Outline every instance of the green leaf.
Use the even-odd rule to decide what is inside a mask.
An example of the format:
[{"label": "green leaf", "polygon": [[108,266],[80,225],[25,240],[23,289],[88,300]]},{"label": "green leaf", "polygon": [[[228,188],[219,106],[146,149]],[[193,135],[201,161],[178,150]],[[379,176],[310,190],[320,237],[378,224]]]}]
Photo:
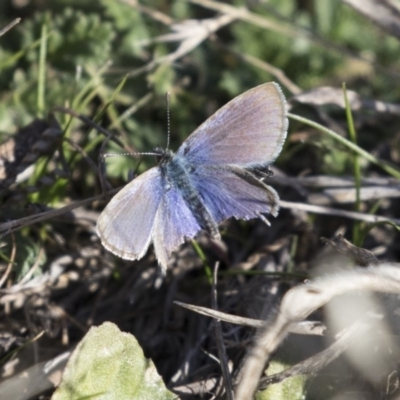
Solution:
[{"label": "green leaf", "polygon": [[145,358],[142,350],[135,337],[130,334],[121,332],[115,324],[107,322],[98,327],[92,327],[71,355],[63,375],[61,383],[52,397],[52,400],[80,400],[84,399],[109,400],[113,399],[124,400],[162,400],[177,399],[176,395],[167,390],[152,361]]},{"label": "green leaf", "polygon": [[[13,268],[13,273],[15,281],[20,282],[29,272],[31,277],[39,276],[43,274],[43,268],[46,264],[47,260],[47,256],[39,241],[32,238],[28,237],[20,232],[14,233],[14,238],[10,235],[6,236],[3,240],[0,252],[1,258],[10,263],[12,251],[15,245],[15,256]],[[9,208],[5,209],[5,213],[10,216],[18,215],[18,211]]]},{"label": "green leaf", "polygon": [[[259,392],[256,396],[256,400],[300,400],[304,398],[304,387],[307,379],[304,375],[294,376],[295,377],[288,378],[279,383],[273,384],[263,391]],[[268,375],[276,374],[284,370],[290,366],[278,360],[275,360],[270,363],[268,370]]]}]

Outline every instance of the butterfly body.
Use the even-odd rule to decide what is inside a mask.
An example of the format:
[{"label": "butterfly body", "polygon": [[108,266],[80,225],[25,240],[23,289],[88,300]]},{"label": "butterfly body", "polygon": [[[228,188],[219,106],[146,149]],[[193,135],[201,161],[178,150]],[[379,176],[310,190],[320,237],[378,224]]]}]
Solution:
[{"label": "butterfly body", "polygon": [[276,217],[278,210],[279,198],[274,189],[264,183],[261,178],[269,175],[268,167],[280,153],[286,136],[287,128],[286,102],[278,85],[274,83],[267,83],[249,90],[231,101],[209,118],[187,138],[176,152],[156,149],[158,156],[158,164],[125,186],[110,202],[100,216],[96,227],[103,245],[109,250],[120,257],[131,260],[140,259],[146,252],[152,241],[159,264],[166,269],[171,252],[188,238],[193,238],[202,229],[207,231],[211,237],[219,239],[218,224],[231,217],[242,219],[263,218],[262,214],[268,213]]},{"label": "butterfly body", "polygon": [[[191,177],[195,171],[196,167],[187,163],[185,158],[168,150],[162,150],[162,155],[158,165],[162,179],[162,183],[165,193],[172,189],[176,189],[181,195],[185,203],[195,218],[200,227],[208,232],[210,236],[216,239],[220,239],[220,236],[217,223],[216,223],[203,203],[200,195],[191,181]],[[160,149],[156,149],[156,151],[160,151]]]}]

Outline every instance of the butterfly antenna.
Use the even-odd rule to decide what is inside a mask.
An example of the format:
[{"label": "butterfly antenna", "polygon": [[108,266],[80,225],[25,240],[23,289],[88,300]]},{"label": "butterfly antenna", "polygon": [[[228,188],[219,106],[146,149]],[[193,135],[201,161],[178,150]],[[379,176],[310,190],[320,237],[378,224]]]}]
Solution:
[{"label": "butterfly antenna", "polygon": [[170,92],[167,92],[166,94],[166,98],[167,116],[167,144],[166,148],[167,150],[169,149],[170,139],[170,106],[169,108],[170,102]]},{"label": "butterfly antenna", "polygon": [[127,152],[125,153],[107,153],[103,154],[104,159],[105,158],[107,157],[122,156],[144,156],[142,155],[149,156],[159,156],[160,154],[156,152]]}]

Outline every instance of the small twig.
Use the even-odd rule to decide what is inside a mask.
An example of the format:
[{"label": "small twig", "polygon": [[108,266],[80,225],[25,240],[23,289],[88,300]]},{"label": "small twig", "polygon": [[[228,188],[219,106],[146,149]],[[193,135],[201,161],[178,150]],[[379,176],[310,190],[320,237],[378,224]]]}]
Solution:
[{"label": "small twig", "polygon": [[301,210],[313,213],[320,214],[336,216],[346,218],[358,220],[371,223],[385,222],[393,224],[400,225],[400,219],[386,217],[362,213],[343,210],[338,209],[329,207],[313,205],[302,203],[291,202],[280,200],[280,207],[288,209],[294,209]]},{"label": "small twig", "polygon": [[30,269],[21,280],[19,283],[19,284],[23,285],[29,281],[32,277],[41,264],[42,257],[45,255],[45,251],[43,247],[40,247],[40,249],[37,255],[36,259],[34,263]]},{"label": "small twig", "polygon": [[[220,311],[200,306],[193,305],[176,301],[174,301],[174,304],[203,315],[229,323],[256,328],[261,328],[267,325],[266,321],[227,314]],[[323,336],[326,329],[325,325],[317,321],[302,321],[291,324],[288,332],[305,335],[312,335]]]},{"label": "small twig", "polygon": [[223,48],[233,54],[240,59],[256,67],[268,72],[272,75],[288,90],[294,95],[302,93],[302,89],[289,79],[284,72],[284,71],[270,64],[265,61],[248,54],[241,52],[237,51],[230,47],[220,44],[219,45]]},{"label": "small twig", "polygon": [[8,278],[9,274],[11,273],[12,267],[14,264],[15,259],[16,255],[16,247],[15,236],[13,233],[11,236],[12,248],[10,260],[8,264],[5,272],[3,276],[0,280],[0,288],[2,287],[5,282]]},{"label": "small twig", "polygon": [[375,256],[371,251],[355,246],[344,238],[340,233],[332,239],[322,238],[320,239],[324,242],[340,253],[351,259],[358,266],[368,266],[377,265],[381,263]]},{"label": "small twig", "polygon": [[120,0],[121,2],[131,6],[136,9],[145,14],[149,16],[155,20],[165,25],[170,25],[174,23],[174,20],[168,15],[157,10],[153,8],[148,7],[141,4],[136,0]]},{"label": "small twig", "polygon": [[337,358],[352,345],[355,340],[359,340],[360,336],[366,333],[373,325],[362,320],[363,321],[357,321],[346,330],[330,347],[299,363],[279,373],[261,378],[257,391],[266,389],[269,385],[280,382],[288,378],[300,375],[311,374],[317,372]]},{"label": "small twig", "polygon": [[98,175],[99,172],[97,167],[85,151],[84,149],[83,149],[76,143],[70,139],[66,137],[64,139],[65,143],[66,142],[75,150],[79,153],[80,153],[83,158],[89,165],[95,174]]},{"label": "small twig", "polygon": [[84,333],[87,333],[88,327],[89,325],[86,326],[81,323],[78,319],[74,317],[69,313],[62,307],[55,304],[51,304],[50,309],[53,317],[55,313],[56,318],[61,318],[65,319],[74,326],[80,330]]},{"label": "small twig", "polygon": [[[74,209],[91,203],[95,201],[104,199],[105,195],[101,195],[95,196],[84,200],[78,201],[58,209],[48,211],[34,215],[7,222],[0,224],[0,238],[23,227],[32,225],[36,223],[40,222],[59,216],[68,212]],[[110,196],[118,192],[120,188],[107,192],[106,196]]]},{"label": "small twig", "polygon": [[122,142],[111,132],[92,121],[91,119],[82,114],[78,113],[71,109],[63,107],[57,106],[52,108],[50,112],[61,112],[72,116],[80,120],[89,126],[108,137],[114,142],[123,148],[124,148],[124,146]]},{"label": "small twig", "polygon": [[19,23],[20,23],[22,19],[21,18],[17,18],[0,30],[0,38],[3,35]]},{"label": "small twig", "polygon": [[[228,360],[224,344],[222,331],[221,324],[220,320],[216,319],[214,321],[215,335],[218,355],[220,362],[223,378],[225,383],[225,387],[228,400],[233,400],[233,387],[230,373],[228,364]],[[213,275],[212,294],[211,299],[212,307],[215,311],[218,309],[217,294],[217,280],[218,274],[219,262],[216,262],[214,268]]]},{"label": "small twig", "polygon": [[368,18],[368,19],[381,28],[398,39],[400,39],[400,14],[398,5],[392,4],[387,0],[382,0],[378,1],[374,0],[342,0],[343,2],[348,4],[361,14]]}]

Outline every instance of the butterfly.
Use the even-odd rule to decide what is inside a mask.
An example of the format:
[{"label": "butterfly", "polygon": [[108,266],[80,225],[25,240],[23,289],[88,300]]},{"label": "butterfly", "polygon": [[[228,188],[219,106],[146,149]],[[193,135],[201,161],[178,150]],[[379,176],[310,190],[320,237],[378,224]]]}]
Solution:
[{"label": "butterfly", "polygon": [[201,230],[206,230],[213,239],[220,239],[218,224],[231,217],[246,220],[261,217],[264,212],[276,216],[279,208],[279,198],[275,190],[261,180],[263,174],[280,153],[286,137],[288,125],[286,101],[278,84],[271,82],[253,88],[234,98],[198,127],[182,144],[175,154],[170,150],[156,149],[159,161],[157,166],[150,169],[129,183],[114,196],[101,214],[97,222],[97,232],[105,249],[124,259],[135,260],[144,257],[152,241],[159,264],[166,271],[170,255],[187,239],[195,237]]}]

